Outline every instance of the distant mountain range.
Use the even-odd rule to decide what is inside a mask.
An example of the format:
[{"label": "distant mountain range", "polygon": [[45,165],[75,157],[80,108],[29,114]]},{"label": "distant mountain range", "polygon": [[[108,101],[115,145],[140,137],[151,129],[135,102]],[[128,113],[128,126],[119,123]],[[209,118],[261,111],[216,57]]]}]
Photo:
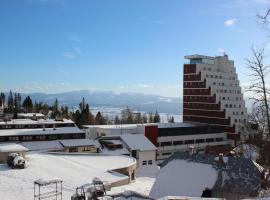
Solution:
[{"label": "distant mountain range", "polygon": [[[90,107],[100,107],[123,108],[128,106],[134,110],[148,112],[155,112],[156,110],[161,113],[176,114],[182,114],[182,99],[180,98],[163,97],[158,95],[151,95],[139,93],[132,93],[128,92],[118,93],[111,91],[97,91],[82,90],[78,91],[65,92],[54,94],[37,93],[25,94],[21,94],[23,99],[28,95],[30,95],[33,101],[43,102],[45,103],[52,104],[55,100],[57,98],[61,106],[67,106],[70,108],[77,108],[79,103],[82,99],[84,97],[87,103],[89,103]],[[6,95],[8,98],[8,93]]]}]

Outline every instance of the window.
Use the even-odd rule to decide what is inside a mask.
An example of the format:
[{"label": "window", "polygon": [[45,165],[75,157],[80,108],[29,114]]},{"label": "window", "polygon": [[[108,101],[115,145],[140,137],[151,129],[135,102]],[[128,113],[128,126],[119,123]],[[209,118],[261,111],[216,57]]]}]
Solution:
[{"label": "window", "polygon": [[170,152],[165,152],[167,153],[162,153],[163,156],[169,155],[173,154]]},{"label": "window", "polygon": [[175,141],[174,140],[173,145],[182,145],[183,143],[183,141]]},{"label": "window", "polygon": [[221,137],[217,138],[216,137],[216,142],[219,142],[223,141],[223,138]]},{"label": "window", "polygon": [[206,142],[214,142],[214,138],[208,138],[207,137]]},{"label": "window", "polygon": [[203,139],[198,139],[197,138],[196,143],[204,143],[206,141]]},{"label": "window", "polygon": [[148,160],[148,165],[152,165],[152,160]]},{"label": "window", "polygon": [[161,142],[160,146],[171,146],[173,144],[170,142]]},{"label": "window", "polygon": [[187,140],[186,139],[185,144],[194,144],[194,140]]},{"label": "window", "polygon": [[142,164],[143,165],[147,165],[147,161],[143,161]]}]

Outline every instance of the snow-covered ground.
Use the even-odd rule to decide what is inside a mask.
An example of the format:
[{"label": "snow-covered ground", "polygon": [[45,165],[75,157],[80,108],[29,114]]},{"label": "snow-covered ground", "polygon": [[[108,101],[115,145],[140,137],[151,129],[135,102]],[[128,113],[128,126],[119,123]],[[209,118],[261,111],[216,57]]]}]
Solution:
[{"label": "snow-covered ground", "polygon": [[26,200],[33,199],[33,182],[36,180],[41,178],[46,179],[53,179],[58,178],[63,180],[63,200],[69,200],[71,195],[74,193],[76,187],[86,183],[92,182],[93,178],[98,177],[104,181],[113,182],[127,178],[123,174],[107,172],[110,170],[129,166],[135,163],[135,159],[124,156],[100,156],[78,155],[69,155],[47,154],[36,153],[27,155],[27,161],[28,165],[26,169],[11,169],[5,164],[0,164],[0,199],[11,200],[18,200],[18,196],[20,200]]},{"label": "snow-covered ground", "polygon": [[173,160],[162,168],[157,176],[156,180],[150,193],[151,197],[156,199],[165,197],[166,196],[181,196],[200,197],[203,191],[206,187],[211,188],[213,187],[216,181],[218,176],[217,172],[211,165],[192,162],[189,162],[185,160]]}]

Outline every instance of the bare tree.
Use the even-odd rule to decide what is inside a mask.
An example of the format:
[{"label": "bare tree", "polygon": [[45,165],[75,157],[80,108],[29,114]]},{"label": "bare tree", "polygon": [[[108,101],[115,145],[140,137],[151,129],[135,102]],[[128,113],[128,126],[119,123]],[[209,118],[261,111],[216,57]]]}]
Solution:
[{"label": "bare tree", "polygon": [[264,24],[268,24],[269,22],[270,12],[270,8],[268,8],[264,14],[257,14],[257,18]]},{"label": "bare tree", "polygon": [[258,108],[261,112],[265,113],[266,122],[266,126],[268,134],[269,134],[270,128],[270,124],[269,103],[269,99],[270,101],[269,92],[270,91],[267,87],[267,82],[266,84],[267,76],[270,70],[270,66],[269,65],[265,65],[264,60],[265,62],[265,57],[264,48],[259,48],[255,49],[254,47],[251,48],[252,52],[252,56],[251,58],[246,60],[246,64],[248,68],[251,72],[249,75],[253,78],[252,79],[249,86],[248,85],[247,91],[251,93],[253,95],[250,99],[254,101],[254,105],[258,106],[260,108]]}]

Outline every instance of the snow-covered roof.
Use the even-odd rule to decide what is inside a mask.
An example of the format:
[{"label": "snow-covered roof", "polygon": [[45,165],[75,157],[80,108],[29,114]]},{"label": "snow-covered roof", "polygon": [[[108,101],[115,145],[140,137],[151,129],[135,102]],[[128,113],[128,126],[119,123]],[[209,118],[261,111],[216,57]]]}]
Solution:
[{"label": "snow-covered roof", "polygon": [[0,175],[1,179],[0,184],[0,189],[1,199],[16,200],[20,197],[20,200],[28,200],[33,198],[33,184],[35,180],[42,179],[48,180],[57,178],[63,180],[63,186],[65,190],[63,193],[63,199],[70,199],[71,195],[76,191],[76,187],[92,181],[96,177],[100,178],[102,181],[112,183],[117,181],[128,180],[129,178],[125,175],[112,171],[107,170],[111,170],[124,168],[132,165],[136,165],[136,159],[125,156],[92,156],[88,154],[48,154],[35,153],[27,155],[27,162],[28,164],[26,168],[22,170],[10,170],[6,164],[0,164]]},{"label": "snow-covered roof", "polygon": [[37,141],[25,142],[19,143],[23,146],[29,149],[29,151],[45,151],[45,152],[49,150],[62,150],[63,148],[63,147],[59,142],[59,140],[53,140],[51,141]]},{"label": "snow-covered roof", "polygon": [[201,197],[202,193],[206,187],[212,188],[217,180],[218,174],[217,170],[212,167],[212,166],[208,164],[204,164],[193,162],[189,162],[185,160],[173,160],[161,169],[158,175],[150,193],[150,196],[155,199],[162,198],[166,196],[184,196]]},{"label": "snow-covered roof", "polygon": [[[259,191],[261,180],[261,174],[259,170],[252,160],[241,157],[227,157],[227,162],[218,162],[215,155],[195,154],[190,154],[186,152],[178,152],[163,162],[161,172],[160,174],[164,174],[157,177],[156,182],[158,183],[153,188],[151,192],[154,197],[170,195],[175,195],[173,191],[182,191],[183,193],[176,194],[176,196],[183,195],[191,196],[195,196],[194,194],[189,194],[188,192],[193,190],[186,190],[186,193],[181,189],[186,187],[181,185],[182,180],[186,180],[184,182],[186,185],[190,179],[194,184],[189,187],[194,188],[199,181],[197,181],[197,176],[202,177],[208,172],[202,172],[205,165],[211,166],[216,172],[212,174],[217,174],[217,178],[213,186],[208,188],[215,192],[222,192],[226,194],[226,192],[234,193],[249,196]],[[169,185],[178,185],[177,188],[172,187],[159,191],[163,182],[169,181],[170,179],[177,181]],[[199,174],[196,174],[196,169],[194,172],[189,170],[196,166],[198,167]],[[196,196],[202,194],[197,190]],[[188,163],[192,163],[192,166],[188,167]],[[172,171],[177,168],[177,172]],[[178,180],[173,179],[178,176]],[[166,173],[168,177],[164,177]],[[205,183],[205,187],[209,186]],[[205,179],[206,183],[209,183]],[[209,178],[211,176],[208,174]],[[166,185],[163,186],[166,188]]]},{"label": "snow-covered roof", "polygon": [[96,146],[96,144],[94,140],[88,139],[68,139],[64,140],[60,140],[60,143],[65,147],[70,147],[85,146]]},{"label": "snow-covered roof", "polygon": [[169,128],[186,127],[193,127],[195,126],[206,125],[202,123],[194,123],[180,122],[176,122],[174,123],[153,123],[135,124],[131,124],[113,125],[83,125],[84,128],[94,128],[111,129],[124,129],[122,130],[129,129],[135,129],[139,127],[152,126],[156,126],[159,128]]},{"label": "snow-covered roof", "polygon": [[133,150],[147,151],[152,150],[156,150],[156,147],[142,134],[122,134],[124,135],[120,135],[120,137],[122,140],[128,147],[129,148]]},{"label": "snow-covered roof", "polygon": [[41,113],[18,113],[17,116],[19,117],[23,117],[28,118],[36,116],[37,117],[44,117],[45,115]]},{"label": "snow-covered roof", "polygon": [[45,128],[45,130],[41,129],[43,128],[31,129],[2,129],[0,132],[0,136],[12,136],[29,135],[43,135],[60,134],[76,134],[85,133],[77,127],[58,127],[54,129],[52,128]]},{"label": "snow-covered roof", "polygon": [[64,119],[61,121],[57,121],[53,119],[40,119],[36,120],[28,119],[12,119],[9,121],[0,121],[0,125],[27,125],[27,124],[31,125],[54,124],[63,124],[70,123],[74,124],[74,122],[72,120],[68,119]]},{"label": "snow-covered roof", "polygon": [[0,143],[0,152],[25,152],[29,150],[25,147],[19,144],[13,143]]}]

